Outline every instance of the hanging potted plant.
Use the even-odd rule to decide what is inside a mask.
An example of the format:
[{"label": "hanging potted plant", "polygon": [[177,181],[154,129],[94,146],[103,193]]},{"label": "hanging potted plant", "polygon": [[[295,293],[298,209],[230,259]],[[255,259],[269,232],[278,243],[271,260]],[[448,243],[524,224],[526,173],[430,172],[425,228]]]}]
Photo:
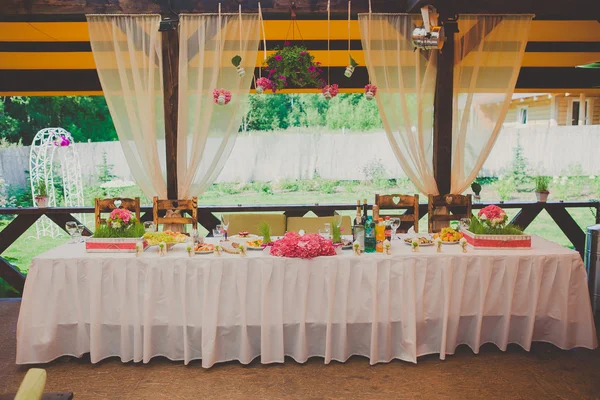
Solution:
[{"label": "hanging potted plant", "polygon": [[323,87],[322,92],[326,100],[330,100],[334,97],[339,93],[338,85],[337,84],[333,84],[331,85],[327,85]]},{"label": "hanging potted plant", "polygon": [[475,181],[471,184],[471,188],[474,194],[474,199],[477,203],[478,202],[481,200],[480,193],[482,189],[481,185],[477,182]]},{"label": "hanging potted plant", "polygon": [[298,87],[323,87],[324,83],[319,77],[322,71],[320,67],[320,63],[314,61],[314,57],[309,53],[305,47],[299,46],[291,46],[290,42],[286,41],[284,47],[280,49],[276,48],[274,53],[265,61],[265,66],[267,77],[272,83],[271,89],[275,92],[289,86]]},{"label": "hanging potted plant", "polygon": [[231,93],[229,90],[223,89],[214,89],[213,91],[213,95],[215,103],[219,105],[224,105],[228,104],[231,100]]},{"label": "hanging potted plant", "polygon": [[46,208],[48,204],[49,198],[47,192],[47,186],[45,181],[41,179],[36,183],[36,189],[37,195],[36,193],[35,199],[36,203],[39,208]]},{"label": "hanging potted plant", "polygon": [[358,63],[353,59],[351,55],[349,55],[349,64],[346,68],[344,74],[347,78],[350,78],[352,75],[355,69],[358,65]]},{"label": "hanging potted plant", "polygon": [[549,194],[550,193],[548,189],[550,181],[550,177],[546,176],[537,176],[534,178],[535,182],[535,190],[538,203],[539,202],[546,202]]},{"label": "hanging potted plant", "polygon": [[365,95],[366,99],[370,101],[371,100],[374,98],[377,92],[377,86],[373,84],[370,83],[365,86]]},{"label": "hanging potted plant", "polygon": [[271,80],[268,79],[268,78],[262,77],[256,80],[256,93],[258,94],[262,94],[266,90],[272,89],[274,91]]},{"label": "hanging potted plant", "polygon": [[245,70],[241,65],[242,58],[238,55],[237,55],[232,58],[232,64],[235,66],[238,73],[240,77],[244,77],[245,75]]}]

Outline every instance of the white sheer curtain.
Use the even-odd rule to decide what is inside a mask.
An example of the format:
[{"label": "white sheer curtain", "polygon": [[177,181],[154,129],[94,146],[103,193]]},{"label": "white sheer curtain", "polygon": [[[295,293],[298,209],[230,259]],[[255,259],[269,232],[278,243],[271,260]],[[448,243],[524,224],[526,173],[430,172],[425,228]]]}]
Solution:
[{"label": "white sheer curtain", "polygon": [[415,27],[414,20],[421,20],[420,16],[401,14],[359,14],[359,23],[362,45],[371,82],[378,87],[376,99],[388,139],[396,157],[407,175],[419,190],[426,194],[439,194],[434,177],[432,156],[433,136],[433,110],[437,65],[437,51],[415,51],[411,43],[411,34]]},{"label": "white sheer curtain", "polygon": [[164,139],[164,124],[161,35],[158,31],[160,19],[160,15],[87,15],[91,46],[102,88],[122,147],[133,176],[144,193],[150,198],[155,195],[165,199],[167,195],[165,174]]},{"label": "white sheer curtain", "polygon": [[[214,181],[221,171],[231,151],[238,133],[252,81],[260,39],[260,26],[258,14],[211,14],[207,15],[181,15],[180,32],[178,147],[178,176],[179,198],[186,198],[202,194]],[[226,105],[216,105],[213,98],[213,89],[230,89],[232,96],[230,103]],[[236,54],[241,57],[241,65],[246,71],[245,77],[240,77],[231,60]]]},{"label": "white sheer curtain", "polygon": [[476,177],[492,148],[504,122],[514,90],[522,61],[532,19],[532,15],[460,15],[458,21],[459,32],[455,37],[455,67],[454,74],[453,139],[451,193],[456,194],[462,193]]}]

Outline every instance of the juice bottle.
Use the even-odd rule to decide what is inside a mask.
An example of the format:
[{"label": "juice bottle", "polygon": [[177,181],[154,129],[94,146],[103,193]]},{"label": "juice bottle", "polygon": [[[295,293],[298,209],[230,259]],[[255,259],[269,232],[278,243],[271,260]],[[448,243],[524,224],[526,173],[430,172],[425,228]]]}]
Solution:
[{"label": "juice bottle", "polygon": [[383,242],[385,239],[385,226],[383,222],[383,218],[378,218],[378,221],[376,226],[375,227],[376,250],[376,252],[382,253],[383,251]]},{"label": "juice bottle", "polygon": [[392,232],[391,221],[389,216],[386,216],[385,219],[385,239],[390,241],[391,243],[392,239]]}]

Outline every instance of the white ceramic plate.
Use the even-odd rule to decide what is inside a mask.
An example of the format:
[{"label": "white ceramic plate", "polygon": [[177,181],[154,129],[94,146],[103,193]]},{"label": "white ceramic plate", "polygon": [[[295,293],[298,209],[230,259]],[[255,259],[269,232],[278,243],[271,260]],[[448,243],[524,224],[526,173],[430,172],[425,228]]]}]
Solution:
[{"label": "white ceramic plate", "polygon": [[[433,243],[428,243],[426,244],[419,244],[420,247],[425,247],[432,246],[435,244]],[[407,245],[412,246],[412,243],[410,242],[405,242],[403,239],[403,242]]]},{"label": "white ceramic plate", "polygon": [[247,241],[252,241],[260,239],[261,237],[257,235],[250,234],[250,235],[243,237],[242,237],[238,235],[229,236],[228,239],[230,241],[245,245]]},{"label": "white ceramic plate", "polygon": [[247,250],[258,251],[262,251],[263,249],[263,247],[254,247],[246,246]]},{"label": "white ceramic plate", "polygon": [[215,252],[213,251],[207,250],[209,251],[195,251],[195,254],[202,254],[200,255],[212,254]]}]

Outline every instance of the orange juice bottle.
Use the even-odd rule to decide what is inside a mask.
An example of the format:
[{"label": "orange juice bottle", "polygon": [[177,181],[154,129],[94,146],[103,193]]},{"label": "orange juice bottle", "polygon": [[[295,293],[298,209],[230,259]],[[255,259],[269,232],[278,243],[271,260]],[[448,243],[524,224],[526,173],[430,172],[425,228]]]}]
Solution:
[{"label": "orange juice bottle", "polygon": [[383,218],[378,218],[377,224],[375,228],[376,249],[376,253],[377,252],[383,253],[383,243],[385,239],[385,225],[383,221]]}]

